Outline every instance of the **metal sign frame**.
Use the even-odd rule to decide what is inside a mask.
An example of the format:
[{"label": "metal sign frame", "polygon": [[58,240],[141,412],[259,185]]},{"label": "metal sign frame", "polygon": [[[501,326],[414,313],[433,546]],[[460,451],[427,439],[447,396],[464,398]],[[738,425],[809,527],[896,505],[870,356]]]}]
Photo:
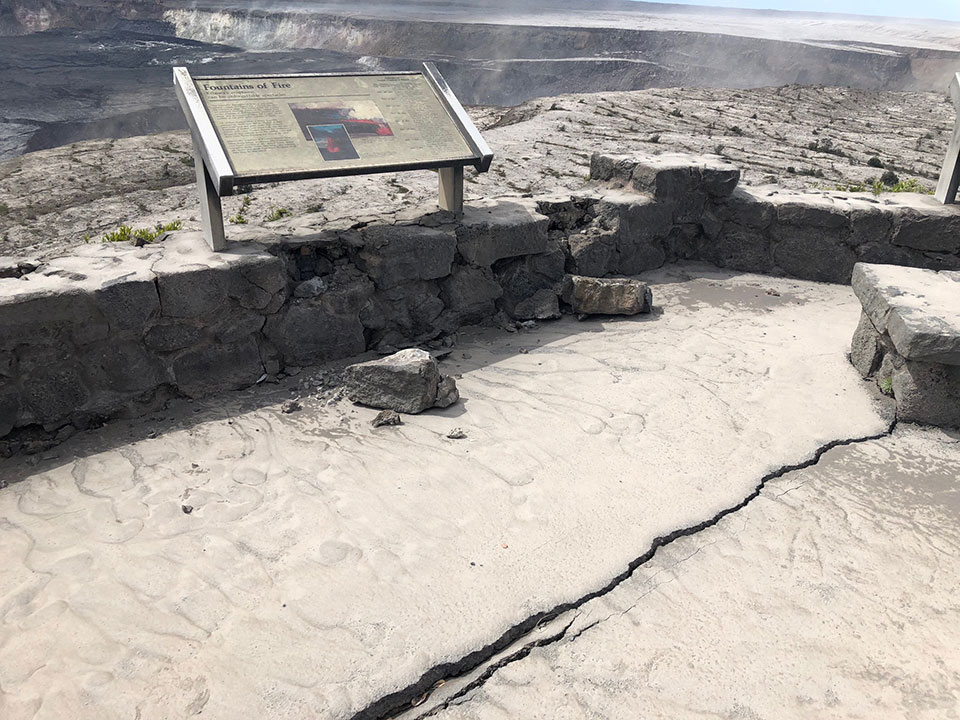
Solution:
[{"label": "metal sign frame", "polygon": [[956,73],[948,90],[958,114],[957,119],[941,172],[935,196],[942,204],[956,204],[958,188],[960,188],[960,73]]},{"label": "metal sign frame", "polygon": [[[175,90],[192,135],[204,236],[213,250],[223,250],[226,246],[220,197],[232,195],[237,185],[396,172],[429,169],[438,171],[440,207],[460,215],[463,208],[463,168],[469,165],[481,172],[488,171],[493,158],[491,150],[434,64],[425,62],[421,71],[350,73],[309,73],[270,75],[191,76],[187,67],[174,67],[173,72]],[[196,80],[279,79],[289,78],[402,76],[403,75],[423,75],[472,153],[470,157],[453,160],[396,163],[369,167],[334,168],[319,170],[238,174],[230,162],[227,152],[195,84]]]}]

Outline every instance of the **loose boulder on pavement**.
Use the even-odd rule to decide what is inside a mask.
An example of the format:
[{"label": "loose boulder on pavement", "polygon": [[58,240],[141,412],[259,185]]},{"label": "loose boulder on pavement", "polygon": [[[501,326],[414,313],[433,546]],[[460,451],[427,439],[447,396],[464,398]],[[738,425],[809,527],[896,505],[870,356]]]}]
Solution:
[{"label": "loose boulder on pavement", "polygon": [[376,408],[390,409],[409,414],[416,414],[432,407],[446,407],[456,402],[459,396],[454,379],[442,376],[436,361],[428,351],[417,349],[406,349],[380,359],[355,364],[346,368],[345,377],[348,397],[354,402]]},{"label": "loose boulder on pavement", "polygon": [[632,315],[651,312],[652,306],[652,292],[647,284],[630,278],[599,278],[574,275],[569,275],[565,278],[562,295],[563,301],[572,307],[573,312],[582,315]]}]

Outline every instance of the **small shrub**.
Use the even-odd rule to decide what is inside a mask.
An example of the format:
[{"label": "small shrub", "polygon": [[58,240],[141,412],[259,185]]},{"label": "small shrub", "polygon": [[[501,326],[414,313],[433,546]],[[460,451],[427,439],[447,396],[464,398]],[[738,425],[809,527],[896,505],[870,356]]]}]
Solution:
[{"label": "small shrub", "polygon": [[888,377],[881,380],[878,384],[880,389],[882,393],[888,396],[893,396],[893,387],[892,378]]},{"label": "small shrub", "polygon": [[288,216],[292,215],[292,211],[285,207],[274,207],[265,218],[265,222],[274,222]]},{"label": "small shrub", "polygon": [[867,164],[869,167],[878,168],[882,168],[883,164],[879,157],[873,156],[868,159]]},{"label": "small shrub", "polygon": [[[164,233],[179,230],[183,227],[180,219],[166,224],[158,223],[154,229],[146,228],[133,229],[130,225],[123,225],[115,231],[105,234],[100,242],[132,242],[138,245],[152,242]],[[89,234],[84,234],[84,241],[89,242]]]},{"label": "small shrub", "polygon": [[242,200],[241,205],[236,214],[228,218],[228,221],[232,224],[247,224],[248,221],[246,217],[246,213],[251,205],[252,199],[249,195],[245,195]]}]

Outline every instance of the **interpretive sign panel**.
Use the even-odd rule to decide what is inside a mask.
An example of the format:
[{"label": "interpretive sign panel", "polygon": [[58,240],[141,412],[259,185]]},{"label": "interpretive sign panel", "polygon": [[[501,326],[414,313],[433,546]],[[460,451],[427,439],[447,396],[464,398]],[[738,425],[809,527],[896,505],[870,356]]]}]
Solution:
[{"label": "interpretive sign panel", "polygon": [[481,172],[488,170],[493,154],[435,67],[426,63],[422,72],[351,74],[300,74],[296,75],[191,77],[186,68],[174,68],[175,87],[193,133],[199,180],[204,182],[201,198],[205,230],[215,250],[225,245],[218,197],[232,194],[235,185],[420,169],[438,169],[440,176],[440,205],[458,213],[462,208],[463,166],[471,165]]},{"label": "interpretive sign panel", "polygon": [[266,178],[280,173],[339,174],[346,169],[372,169],[430,163],[475,162],[476,156],[422,73],[413,75],[294,77],[266,80],[257,78],[195,79],[198,91],[238,178]]}]

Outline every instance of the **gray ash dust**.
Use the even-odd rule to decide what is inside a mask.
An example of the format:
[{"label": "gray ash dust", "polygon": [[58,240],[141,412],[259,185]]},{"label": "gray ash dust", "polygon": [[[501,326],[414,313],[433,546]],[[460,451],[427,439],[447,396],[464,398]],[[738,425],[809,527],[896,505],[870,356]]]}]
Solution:
[{"label": "gray ash dust", "polygon": [[4,76],[3,101],[0,105],[0,161],[27,152],[65,145],[82,140],[128,137],[186,127],[172,87],[172,66],[187,65],[193,74],[205,74],[360,71],[370,69],[353,56],[332,51],[304,50],[250,53],[237,48],[176,38],[164,23],[141,23],[110,30],[54,30],[26,35],[0,38],[0,75]]}]

